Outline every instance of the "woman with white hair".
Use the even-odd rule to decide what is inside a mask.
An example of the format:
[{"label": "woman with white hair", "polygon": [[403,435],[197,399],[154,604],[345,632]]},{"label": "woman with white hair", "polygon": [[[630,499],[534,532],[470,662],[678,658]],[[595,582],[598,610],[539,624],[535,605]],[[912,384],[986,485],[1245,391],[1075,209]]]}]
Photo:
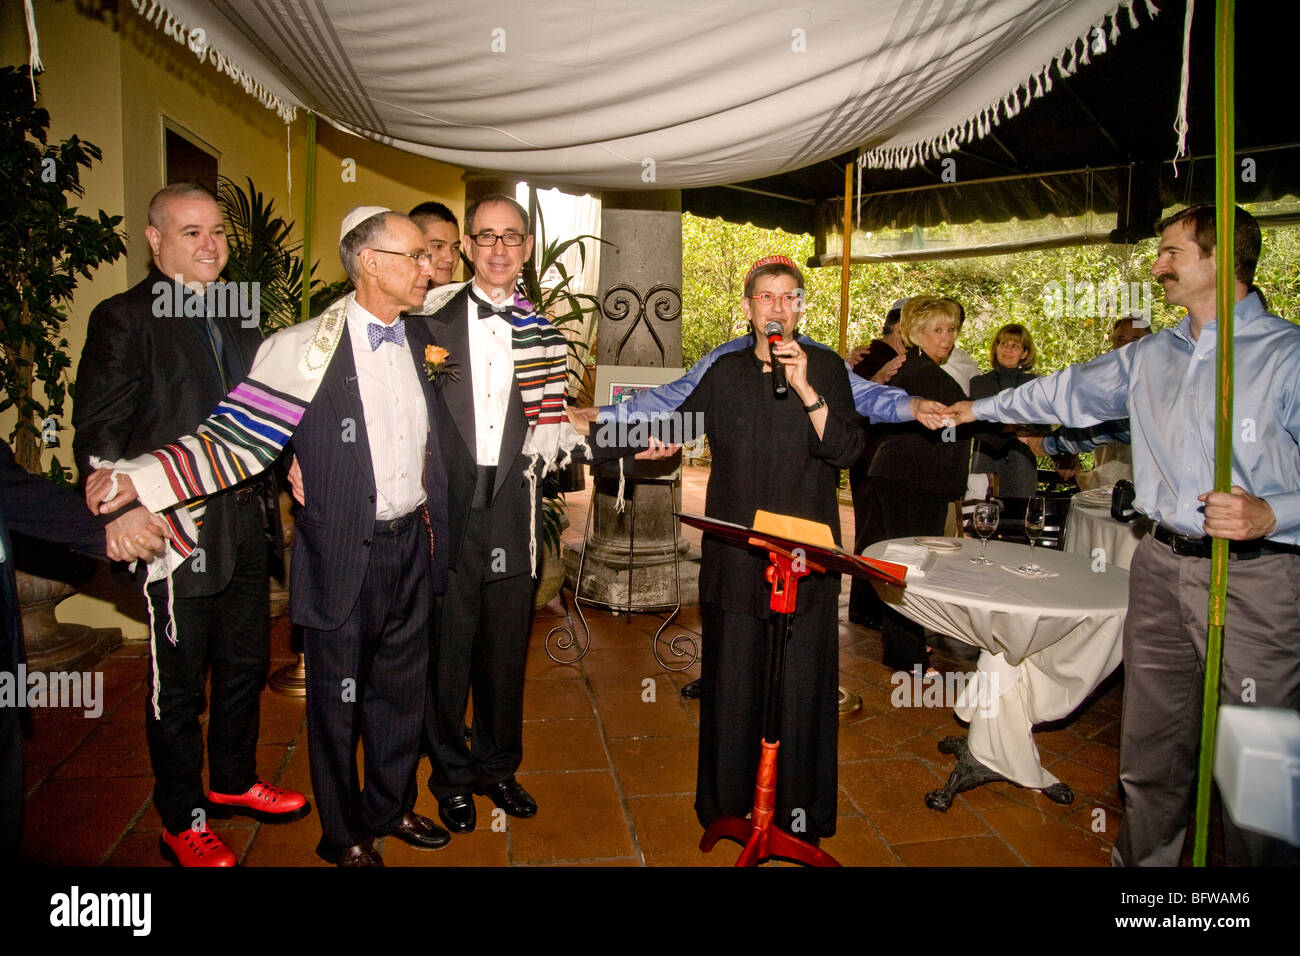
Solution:
[{"label": "woman with white hair", "polygon": [[[972,425],[955,430],[931,431],[915,423],[890,426],[873,459],[869,472],[875,496],[870,517],[872,540],[943,534],[950,502],[963,498],[968,470],[971,434],[984,434],[987,426]],[[954,300],[925,295],[910,298],[904,307],[900,324],[907,358],[890,383],[912,394],[947,403],[965,400],[963,389],[942,369],[953,350],[961,319],[960,307]],[[889,608],[882,623],[883,663],[898,671],[930,666],[923,628]]]}]

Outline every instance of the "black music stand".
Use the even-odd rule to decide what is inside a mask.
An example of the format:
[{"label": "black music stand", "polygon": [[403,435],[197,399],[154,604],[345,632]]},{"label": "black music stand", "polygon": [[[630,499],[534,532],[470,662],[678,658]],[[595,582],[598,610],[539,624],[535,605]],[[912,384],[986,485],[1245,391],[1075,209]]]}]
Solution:
[{"label": "black music stand", "polygon": [[785,648],[792,635],[798,580],[811,572],[840,572],[862,577],[876,577],[896,585],[904,583],[907,568],[893,563],[857,556],[837,548],[829,548],[697,515],[678,513],[680,520],[739,548],[767,550],[770,562],[765,578],[772,585],[770,606],[774,614],[769,632],[768,701],[751,817],[725,816],[708,825],[699,845],[702,852],[709,852],[720,838],[728,837],[745,844],[736,866],[753,866],[774,855],[817,866],[840,866],[828,853],[772,825],[775,811],[781,699],[783,689]]}]

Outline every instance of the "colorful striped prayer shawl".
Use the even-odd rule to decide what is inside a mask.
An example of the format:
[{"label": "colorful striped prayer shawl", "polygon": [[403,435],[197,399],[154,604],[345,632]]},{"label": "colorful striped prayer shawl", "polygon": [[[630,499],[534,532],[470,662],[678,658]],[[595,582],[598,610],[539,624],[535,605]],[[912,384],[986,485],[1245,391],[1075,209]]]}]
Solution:
[{"label": "colorful striped prayer shawl", "polygon": [[[565,412],[565,398],[567,382],[568,340],[545,316],[537,315],[531,302],[517,292],[503,313],[512,328],[512,348],[516,377],[529,430],[521,452],[530,458],[530,465],[525,474],[530,483],[530,492],[536,497],[537,482],[546,475],[569,463],[574,448],[585,443],[572,427]],[[530,531],[530,561],[535,577],[538,571],[536,516]],[[471,286],[470,295],[472,302],[486,305]]]}]

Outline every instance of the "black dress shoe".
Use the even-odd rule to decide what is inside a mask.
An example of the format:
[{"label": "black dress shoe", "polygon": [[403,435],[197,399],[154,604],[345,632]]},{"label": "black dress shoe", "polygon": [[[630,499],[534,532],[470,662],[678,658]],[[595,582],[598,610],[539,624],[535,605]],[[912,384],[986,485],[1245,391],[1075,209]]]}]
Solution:
[{"label": "black dress shoe", "polygon": [[531,796],[515,779],[513,778],[490,786],[484,790],[477,792],[488,797],[495,804],[511,816],[525,818],[534,816],[538,809],[535,801]]},{"label": "black dress shoe", "polygon": [[699,699],[702,692],[702,679],[697,678],[681,688],[680,694],[682,698],[690,700]]},{"label": "black dress shoe", "polygon": [[372,845],[354,845],[346,848],[337,854],[333,862],[339,867],[385,867],[382,858]]},{"label": "black dress shoe", "polygon": [[471,833],[476,827],[476,810],[472,795],[466,794],[456,794],[439,800],[439,817],[449,830],[453,833]]},{"label": "black dress shoe", "polygon": [[395,837],[412,846],[422,849],[436,849],[446,846],[450,841],[450,834],[431,820],[412,811],[407,811],[394,829],[388,835]]}]

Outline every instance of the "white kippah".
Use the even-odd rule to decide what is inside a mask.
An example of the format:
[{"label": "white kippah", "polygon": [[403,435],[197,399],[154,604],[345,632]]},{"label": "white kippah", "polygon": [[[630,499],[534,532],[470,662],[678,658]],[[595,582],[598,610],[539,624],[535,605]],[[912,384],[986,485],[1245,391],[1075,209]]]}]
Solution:
[{"label": "white kippah", "polygon": [[343,219],[340,234],[340,242],[354,229],[366,220],[378,214],[390,212],[389,208],[377,206],[359,206],[350,211]]}]

